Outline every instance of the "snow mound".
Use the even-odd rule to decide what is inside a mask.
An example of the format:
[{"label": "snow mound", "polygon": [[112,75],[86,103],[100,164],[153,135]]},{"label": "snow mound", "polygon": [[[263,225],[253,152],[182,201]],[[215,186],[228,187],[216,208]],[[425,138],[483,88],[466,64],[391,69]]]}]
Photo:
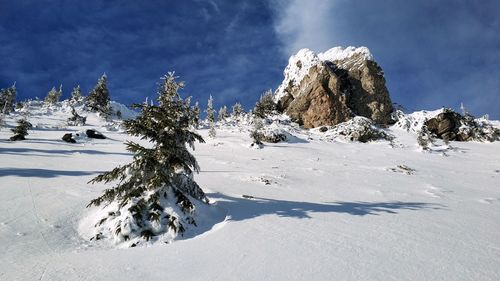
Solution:
[{"label": "snow mound", "polygon": [[[194,213],[189,215],[184,212],[179,204],[171,204],[167,198],[171,198],[175,197],[174,192],[170,191],[161,201],[161,206],[168,206],[161,213],[157,220],[145,221],[141,221],[148,226],[138,225],[138,221],[132,218],[137,217],[137,200],[128,202],[125,206],[120,207],[117,202],[113,202],[102,207],[92,207],[80,222],[78,230],[82,238],[88,241],[100,241],[100,246],[108,246],[122,248],[151,245],[159,242],[168,244],[183,238],[191,238],[208,231],[213,228],[216,224],[223,222],[226,218],[226,211],[214,205],[208,205],[196,200],[190,200],[193,202],[196,214],[196,221],[193,220]],[[137,231],[144,228],[149,229],[138,233]]]},{"label": "snow mound", "polygon": [[286,94],[285,89],[291,86],[294,87],[298,86],[302,80],[309,72],[310,68],[321,64],[321,62],[328,61],[332,62],[344,60],[356,56],[358,60],[373,60],[373,57],[368,48],[364,47],[358,47],[358,48],[350,46],[346,48],[336,47],[330,49],[322,53],[317,54],[306,48],[299,51],[296,55],[292,55],[289,59],[289,62],[284,71],[284,79],[280,86],[277,89],[274,97],[277,102],[280,99]]},{"label": "snow mound", "polygon": [[423,110],[414,112],[410,114],[406,114],[399,110],[398,110],[393,114],[393,118],[398,121],[391,128],[397,129],[404,130],[408,132],[417,133],[421,130],[425,122],[430,119],[435,117],[444,111],[444,109],[437,109],[439,110],[429,111]]},{"label": "snow mound", "polygon": [[[352,119],[346,122],[341,123],[331,128],[325,132],[325,137],[330,140],[334,140],[355,141],[365,143],[370,141],[383,140],[392,140],[394,137],[375,125],[373,121],[368,118],[357,116]],[[320,128],[314,130],[322,130]]]},{"label": "snow mound", "polygon": [[110,101],[110,107],[113,113],[116,114],[117,114],[119,111],[121,115],[121,119],[132,119],[138,116],[138,112],[137,112],[122,104],[114,101]]}]

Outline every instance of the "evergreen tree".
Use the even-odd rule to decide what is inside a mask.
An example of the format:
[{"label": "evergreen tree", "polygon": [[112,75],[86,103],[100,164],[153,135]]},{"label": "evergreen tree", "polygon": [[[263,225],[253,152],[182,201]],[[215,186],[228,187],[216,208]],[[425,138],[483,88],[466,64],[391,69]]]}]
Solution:
[{"label": "evergreen tree", "polygon": [[57,89],[54,87],[50,90],[44,100],[44,101],[46,104],[53,105],[57,103],[62,95],[62,85],[60,85],[59,90],[55,90]]},{"label": "evergreen tree", "polygon": [[229,116],[228,112],[227,111],[227,106],[224,106],[219,109],[218,117],[218,121],[225,121]]},{"label": "evergreen tree", "polygon": [[423,150],[427,150],[429,147],[429,145],[433,144],[432,134],[427,127],[427,126],[424,125],[420,131],[418,133],[417,137],[417,141],[419,145]]},{"label": "evergreen tree", "polygon": [[200,115],[200,109],[198,101],[197,103],[196,101],[194,107],[193,105],[193,110],[195,118],[194,117],[192,126],[196,129],[198,129],[199,125]]},{"label": "evergreen tree", "polygon": [[17,92],[16,89],[15,84],[10,87],[5,89],[1,89],[0,92],[0,112],[6,114],[8,114],[14,111],[14,106],[16,99]]},{"label": "evergreen tree", "polygon": [[67,122],[69,126],[81,126],[85,125],[86,121],[86,117],[81,116],[78,114],[73,106],[71,106],[72,113],[72,117],[68,118]]},{"label": "evergreen tree", "polygon": [[259,118],[265,118],[270,115],[274,113],[276,111],[277,107],[276,103],[274,101],[273,94],[271,90],[268,90],[262,95],[255,105],[253,112],[254,115]]},{"label": "evergreen tree", "polygon": [[25,140],[25,136],[26,136],[29,134],[27,130],[32,128],[32,124],[25,119],[21,119],[17,121],[17,123],[18,125],[12,129],[11,130],[14,134],[14,136],[10,138],[11,141],[24,140]]},{"label": "evergreen tree", "polygon": [[207,118],[208,122],[215,122],[215,112],[213,108],[213,98],[210,94],[207,104],[207,107],[205,111],[207,114]]},{"label": "evergreen tree", "polygon": [[86,104],[91,110],[99,112],[107,116],[110,114],[110,110],[109,106],[110,98],[109,92],[107,88],[107,77],[104,73],[99,79],[95,87],[89,94],[86,99]]},{"label": "evergreen tree", "polygon": [[154,238],[168,242],[184,232],[188,226],[192,225],[196,226],[195,218],[196,214],[196,204],[207,204],[208,200],[204,192],[193,179],[193,172],[199,171],[198,163],[187,147],[194,149],[194,141],[204,142],[203,138],[195,132],[189,131],[196,114],[186,101],[180,98],[178,91],[183,87],[183,83],[178,83],[173,73],[169,73],[165,78],[158,91],[158,105],[138,104],[133,106],[141,110],[141,114],[134,120],[125,120],[123,123],[128,133],[134,136],[138,136],[152,144],[150,149],[133,142],[126,142],[127,150],[134,154],[132,162],[100,175],[90,181],[91,183],[117,181],[117,186],[106,190],[102,196],[91,201],[89,206],[107,204],[103,211],[103,217],[97,222],[95,239],[106,238],[112,238],[120,242],[130,240],[130,246],[134,246],[138,243]]},{"label": "evergreen tree", "polygon": [[262,133],[261,131],[264,126],[262,119],[258,118],[255,118],[254,121],[254,125],[253,129],[250,134],[250,136],[253,140],[252,146],[259,147],[259,148],[262,147],[263,143],[262,142]]},{"label": "evergreen tree", "polygon": [[210,94],[207,104],[207,108],[205,111],[207,114],[207,120],[209,123],[210,128],[209,131],[209,137],[214,138],[216,137],[215,124],[215,112],[213,108],[213,99],[211,95]]},{"label": "evergreen tree", "polygon": [[83,97],[81,91],[80,85],[76,85],[78,86],[74,87],[71,93],[70,102],[71,104],[75,104],[79,103],[83,101]]},{"label": "evergreen tree", "polygon": [[239,119],[242,114],[244,113],[244,109],[242,105],[238,102],[234,104],[232,108],[232,115],[235,119]]}]

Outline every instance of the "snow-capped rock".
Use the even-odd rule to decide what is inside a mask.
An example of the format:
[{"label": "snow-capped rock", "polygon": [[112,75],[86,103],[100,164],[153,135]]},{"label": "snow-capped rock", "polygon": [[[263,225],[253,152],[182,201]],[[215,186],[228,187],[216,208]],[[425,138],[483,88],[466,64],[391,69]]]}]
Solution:
[{"label": "snow-capped rock", "polygon": [[318,55],[307,49],[303,49],[289,59],[289,63],[284,72],[284,80],[275,92],[275,100],[278,105],[278,110],[287,114],[294,120],[308,128],[326,125],[335,125],[348,120],[355,116],[363,116],[371,119],[378,123],[389,123],[392,104],[385,83],[382,70],[373,59],[372,55],[366,47],[355,48],[351,47],[346,48],[336,47]]}]

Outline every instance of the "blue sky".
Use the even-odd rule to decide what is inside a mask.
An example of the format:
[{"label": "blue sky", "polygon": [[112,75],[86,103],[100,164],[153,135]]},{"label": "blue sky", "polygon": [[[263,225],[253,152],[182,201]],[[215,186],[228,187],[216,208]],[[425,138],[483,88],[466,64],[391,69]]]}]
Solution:
[{"label": "blue sky", "polygon": [[51,87],[62,84],[66,97],[75,85],[80,84],[86,94],[104,71],[108,74],[111,98],[127,104],[155,97],[156,84],[161,76],[172,69],[187,83],[184,93],[205,104],[209,94],[213,95],[217,106],[230,105],[237,101],[249,108],[264,90],[276,88],[283,79],[282,73],[290,55],[305,47],[320,52],[335,46],[368,46],[384,70],[392,101],[403,105],[410,110],[433,109],[443,106],[458,108],[461,102],[475,115],[489,113],[491,118],[500,119],[500,19],[500,2],[496,0],[433,0],[411,1],[389,0],[370,1],[352,0],[273,0],[231,1],[227,0],[197,1],[152,0],[146,1],[22,1],[0,0],[0,87],[4,88],[16,81],[20,98],[35,97],[43,98]]}]

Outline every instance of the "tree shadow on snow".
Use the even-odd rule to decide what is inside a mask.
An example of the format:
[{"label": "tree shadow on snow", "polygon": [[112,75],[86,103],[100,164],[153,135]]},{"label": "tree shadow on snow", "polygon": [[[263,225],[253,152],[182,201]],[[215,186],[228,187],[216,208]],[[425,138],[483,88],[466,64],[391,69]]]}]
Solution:
[{"label": "tree shadow on snow", "polygon": [[83,176],[96,174],[101,172],[98,171],[74,171],[52,170],[46,169],[28,168],[24,169],[18,168],[0,168],[0,177],[12,176],[23,177],[51,178],[62,176]]},{"label": "tree shadow on snow", "polygon": [[[38,156],[52,156],[56,154],[61,154],[66,155],[78,153],[82,154],[97,155],[116,155],[131,156],[131,153],[107,152],[95,150],[84,150],[80,149],[72,150],[50,149],[46,150],[42,149],[24,148],[0,148],[0,154],[8,154],[21,155],[25,154],[28,155],[32,155],[36,154]],[[40,153],[44,154],[46,155],[41,155]]]},{"label": "tree shadow on snow", "polygon": [[402,202],[398,201],[390,202],[363,202],[359,201],[351,202],[335,202],[319,203],[301,202],[270,199],[256,197],[248,198],[239,198],[217,193],[209,194],[209,198],[216,198],[219,206],[228,209],[232,220],[240,221],[266,215],[276,215],[282,217],[287,217],[305,219],[309,219],[313,213],[340,213],[358,216],[390,214],[396,214],[401,210],[414,210],[429,209],[436,210],[443,209],[444,205],[419,202]]}]

